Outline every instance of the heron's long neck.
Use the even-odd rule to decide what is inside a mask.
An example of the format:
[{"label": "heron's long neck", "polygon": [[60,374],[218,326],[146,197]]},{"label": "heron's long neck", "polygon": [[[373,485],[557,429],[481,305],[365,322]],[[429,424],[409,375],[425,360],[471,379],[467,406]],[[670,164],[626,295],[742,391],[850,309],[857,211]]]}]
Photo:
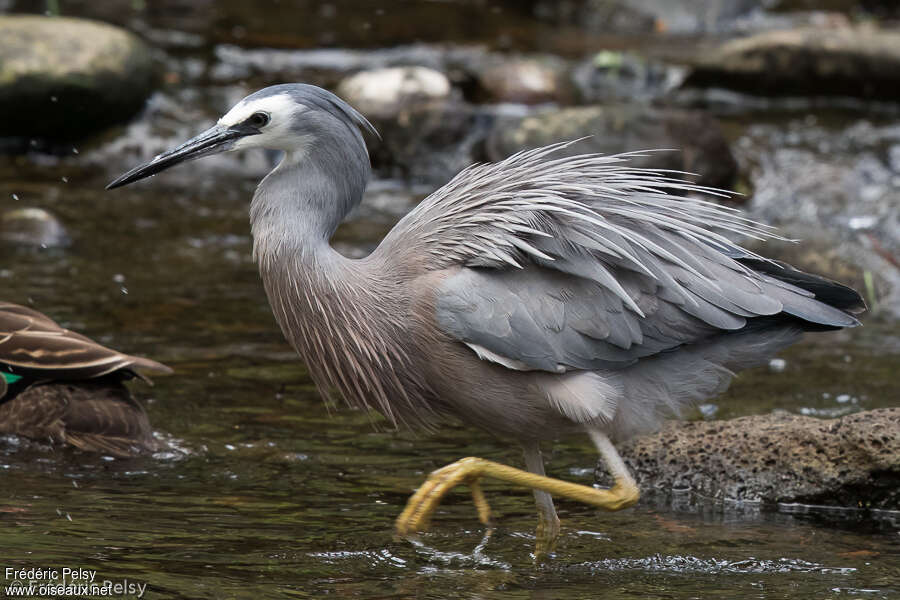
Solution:
[{"label": "heron's long neck", "polygon": [[[310,333],[309,322],[317,313],[334,312],[335,308],[322,309],[330,302],[340,303],[348,287],[362,284],[357,263],[345,258],[330,246],[329,239],[341,221],[360,201],[368,175],[366,162],[366,172],[342,173],[333,172],[339,163],[335,160],[322,160],[318,153],[313,157],[288,153],[282,161],[258,186],[251,205],[250,216],[253,239],[253,249],[273,312],[286,337],[301,354],[305,354],[303,332]],[[361,162],[346,161],[356,165]]]},{"label": "heron's long neck", "polygon": [[349,301],[354,288],[365,290],[378,283],[370,279],[357,262],[342,256],[330,246],[329,239],[343,218],[360,202],[368,176],[368,164],[355,157],[328,155],[326,146],[324,155],[320,146],[314,153],[288,153],[282,161],[258,186],[251,205],[250,216],[254,252],[272,309],[286,337],[301,354],[306,354],[307,337],[318,332],[311,328],[321,317],[328,318],[332,314],[356,319],[353,303]]},{"label": "heron's long neck", "polygon": [[273,266],[291,256],[299,255],[310,261],[321,259],[319,255],[333,253],[327,242],[344,217],[360,202],[369,176],[367,158],[364,163],[354,156],[330,155],[317,150],[315,160],[305,152],[287,153],[280,164],[259,184],[253,198],[250,211],[251,228],[254,240],[254,255],[262,269]]},{"label": "heron's long neck", "polygon": [[[251,222],[254,239],[254,251],[273,312],[286,338],[305,360],[316,383],[323,393],[336,388],[350,404],[364,408],[375,407],[391,419],[398,417],[424,422],[428,419],[427,385],[409,365],[414,343],[405,332],[405,321],[398,317],[407,311],[404,287],[376,263],[347,259],[330,247],[328,240],[340,221],[360,201],[365,181],[357,174],[343,172],[342,178],[332,177],[316,167],[303,167],[288,158],[258,186],[251,208]],[[357,184],[337,184],[338,180]]]}]

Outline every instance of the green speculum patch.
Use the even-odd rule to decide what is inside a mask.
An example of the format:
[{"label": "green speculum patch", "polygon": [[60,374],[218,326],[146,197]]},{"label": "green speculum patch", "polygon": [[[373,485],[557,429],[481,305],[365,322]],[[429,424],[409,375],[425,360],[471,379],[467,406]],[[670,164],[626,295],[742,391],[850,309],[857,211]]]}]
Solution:
[{"label": "green speculum patch", "polygon": [[6,383],[10,384],[14,383],[22,378],[22,376],[17,375],[1,371],[0,372],[0,376],[2,376]]}]

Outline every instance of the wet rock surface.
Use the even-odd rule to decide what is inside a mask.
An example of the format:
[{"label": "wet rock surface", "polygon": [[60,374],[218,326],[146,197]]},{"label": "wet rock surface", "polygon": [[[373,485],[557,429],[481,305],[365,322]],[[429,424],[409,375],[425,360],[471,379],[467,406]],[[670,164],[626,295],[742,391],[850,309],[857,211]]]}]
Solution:
[{"label": "wet rock surface", "polygon": [[716,50],[702,56],[687,79],[686,85],[727,87],[751,92],[758,95],[835,95],[898,100],[900,93],[900,32],[864,27],[810,28],[767,32],[728,42]]},{"label": "wet rock surface", "polygon": [[126,120],[138,112],[154,87],[154,68],[149,49],[133,34],[109,25],[80,19],[32,16],[0,16],[0,137],[36,137],[57,140],[76,139]]},{"label": "wet rock surface", "polygon": [[[796,503],[865,508],[900,509],[900,408],[887,408],[856,413],[837,419],[825,420],[779,412],[724,421],[696,422],[668,422],[658,433],[629,440],[618,448],[643,492],[667,494],[677,491],[688,491],[719,501],[778,503]],[[600,482],[607,483],[608,478],[600,464],[596,473]]]},{"label": "wet rock surface", "polygon": [[52,214],[44,209],[32,207],[24,207],[0,211],[0,242],[15,246],[31,246],[47,248],[64,247],[71,245],[71,240],[68,233],[62,223]]},{"label": "wet rock surface", "polygon": [[678,170],[700,174],[699,183],[716,187],[728,187],[735,175],[737,166],[728,144],[714,118],[701,112],[654,108],[637,105],[617,105],[577,107],[542,113],[512,121],[504,120],[499,121],[486,142],[487,157],[493,161],[500,160],[518,151],[558,142],[569,141],[586,136],[590,137],[560,152],[559,156],[596,152],[607,154],[645,149],[679,149],[672,152],[650,152],[631,161],[636,166]]}]

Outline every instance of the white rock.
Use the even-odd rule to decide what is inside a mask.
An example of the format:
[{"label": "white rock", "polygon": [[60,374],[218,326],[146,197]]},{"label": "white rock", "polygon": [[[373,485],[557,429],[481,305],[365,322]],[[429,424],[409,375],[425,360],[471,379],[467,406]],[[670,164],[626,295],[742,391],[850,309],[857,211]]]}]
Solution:
[{"label": "white rock", "polygon": [[376,69],[360,72],[341,80],[336,93],[367,116],[385,118],[390,118],[408,106],[424,102],[444,100],[450,96],[451,85],[447,77],[441,72],[426,67],[411,66]]}]

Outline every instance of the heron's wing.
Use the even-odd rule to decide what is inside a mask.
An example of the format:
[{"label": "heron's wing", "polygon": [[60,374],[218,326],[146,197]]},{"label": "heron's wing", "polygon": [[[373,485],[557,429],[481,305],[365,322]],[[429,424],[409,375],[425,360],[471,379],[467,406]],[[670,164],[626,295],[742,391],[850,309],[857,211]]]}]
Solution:
[{"label": "heron's wing", "polygon": [[708,194],[716,192],[652,171],[624,166],[629,155],[606,156],[591,155],[552,160],[546,156],[559,146],[523,152],[497,164],[472,167],[426,199],[391,232],[384,244],[389,250],[407,246],[428,254],[428,266],[448,273],[435,298],[439,326],[483,357],[511,368],[556,371],[626,366],[637,359],[706,338],[717,332],[740,330],[754,317],[786,313],[826,327],[842,327],[858,323],[850,314],[816,300],[812,292],[746,266],[741,260],[764,260],[730,241],[724,234],[729,232],[760,238],[775,237],[768,228],[742,217],[737,211],[703,200],[670,196],[668,191]]},{"label": "heron's wing", "polygon": [[82,335],[63,328],[47,316],[27,307],[0,301],[0,363],[13,373],[40,379],[83,379],[99,377],[121,369],[139,369],[153,372],[170,373],[171,369],[155,361],[122,353],[104,346]]}]

